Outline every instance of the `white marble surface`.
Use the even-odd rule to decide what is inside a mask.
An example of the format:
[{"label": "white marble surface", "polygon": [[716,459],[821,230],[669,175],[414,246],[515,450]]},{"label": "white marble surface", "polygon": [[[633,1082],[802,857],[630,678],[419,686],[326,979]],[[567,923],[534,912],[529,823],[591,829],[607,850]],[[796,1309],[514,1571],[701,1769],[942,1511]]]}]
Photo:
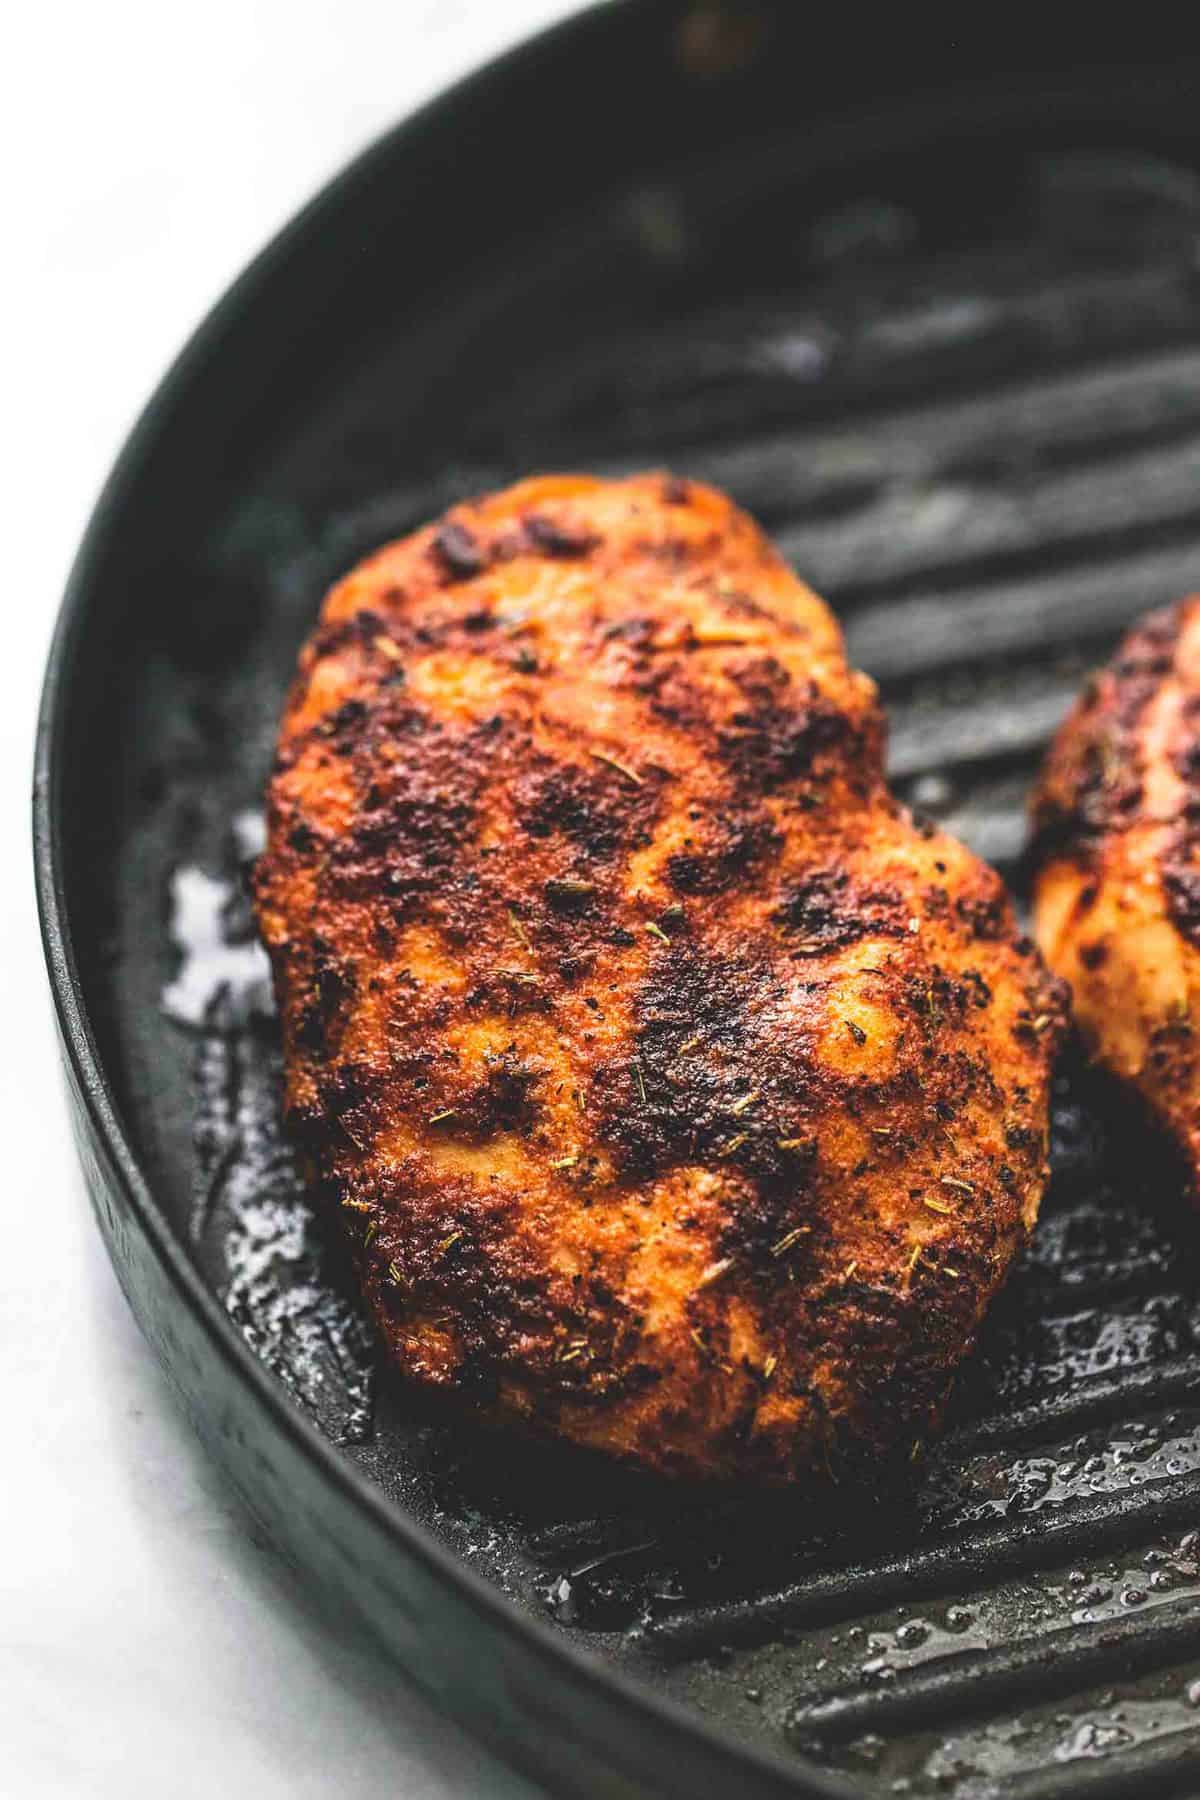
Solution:
[{"label": "white marble surface", "polygon": [[254,1795],[255,1800],[529,1796],[531,1792],[383,1670],[366,1645],[323,1616],[232,1508],[181,1419],[128,1314],[90,1220],[67,1132],[34,917],[27,845],[29,767],[40,670],[66,570],[98,487],[127,426],[188,331],[260,243],[359,145],[459,73],[572,6],[565,0],[214,0],[186,9],[144,0],[42,0],[8,18],[0,61],[0,164],[6,257],[0,292],[0,392],[3,396],[5,706],[0,711],[0,819],[8,860],[0,891],[5,1199],[0,1256],[0,1390],[6,1454],[0,1481],[0,1792],[17,1800]]}]

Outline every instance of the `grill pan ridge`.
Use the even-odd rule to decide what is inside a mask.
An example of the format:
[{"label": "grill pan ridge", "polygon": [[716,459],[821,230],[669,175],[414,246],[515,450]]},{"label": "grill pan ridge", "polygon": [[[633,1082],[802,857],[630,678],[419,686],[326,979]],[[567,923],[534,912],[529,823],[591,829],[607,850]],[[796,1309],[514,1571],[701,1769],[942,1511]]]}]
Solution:
[{"label": "grill pan ridge", "polygon": [[[1025,795],[1044,745],[1083,678],[1136,614],[1200,585],[1200,153],[1191,119],[1195,65],[1130,70],[1101,54],[1081,73],[1043,44],[1038,68],[986,80],[988,46],[935,66],[915,39],[867,79],[831,40],[826,91],[798,113],[788,80],[814,53],[791,8],[647,5],[600,7],[488,71],[370,152],[269,250],[208,323],[150,408],[109,487],[72,580],[46,686],[34,797],[39,893],[81,1147],[101,1222],[129,1296],[205,1437],[295,1560],[357,1608],[406,1668],[560,1792],[1040,1796],[1200,1793],[1200,1236],[1173,1200],[1174,1173],[1088,1069],[1068,1056],[1056,1089],[1052,1188],[1036,1235],[959,1382],[946,1437],[885,1495],[816,1501],[670,1490],[551,1447],[513,1446],[415,1403],[379,1371],[337,1249],[314,1216],[278,1127],[278,1042],[244,886],[282,692],[325,585],[364,552],[462,495],[540,467],[671,468],[728,487],[840,614],[853,659],[881,682],[896,785],[1021,884]],[[496,212],[532,165],[541,169],[540,214]],[[622,93],[628,132],[601,157],[606,80]],[[400,226],[429,260],[415,289],[396,245]],[[517,114],[530,120],[530,146],[495,136]],[[545,173],[536,142],[562,143],[561,168]]]}]

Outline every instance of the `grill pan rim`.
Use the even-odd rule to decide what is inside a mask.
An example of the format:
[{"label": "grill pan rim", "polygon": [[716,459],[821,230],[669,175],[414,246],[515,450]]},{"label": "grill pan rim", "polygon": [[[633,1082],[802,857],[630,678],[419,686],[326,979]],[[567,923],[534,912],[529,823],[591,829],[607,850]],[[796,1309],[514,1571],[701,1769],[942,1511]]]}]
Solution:
[{"label": "grill pan rim", "polygon": [[[638,1726],[647,1763],[636,1771],[626,1759],[594,1772],[602,1779],[650,1779],[650,1792],[682,1792],[673,1763],[702,1751],[713,1779],[737,1780],[741,1794],[849,1796],[861,1790],[797,1755],[750,1747],[579,1648],[557,1629],[526,1614],[404,1512],[336,1450],[257,1358],[203,1279],[157,1201],[126,1133],[85,1000],[71,927],[66,844],[74,827],[62,803],[73,699],[83,679],[80,649],[101,565],[177,403],[219,354],[229,328],[263,303],[293,257],[318,238],[324,225],[350,205],[369,209],[371,186],[428,130],[467,112],[478,97],[537,66],[586,55],[588,39],[622,21],[664,19],[676,10],[663,0],[608,0],[569,18],[481,69],[393,128],[326,185],[253,261],[199,326],[146,405],[100,495],[69,577],[47,662],[38,720],[33,783],[33,849],[40,924],[67,1081],[105,1240],[138,1321],[147,1329],[148,1294],[138,1286],[137,1260],[114,1222],[114,1214],[128,1222],[155,1265],[156,1277],[198,1328],[209,1359],[206,1372],[242,1391],[268,1431],[312,1468],[330,1495],[350,1514],[358,1511],[401,1559],[407,1559],[468,1606],[480,1624],[554,1683],[563,1683],[596,1706],[596,1725]],[[497,1747],[535,1774],[563,1774],[533,1751],[505,1739]],[[185,1370],[167,1368],[193,1406],[199,1398]],[[496,1742],[496,1721],[471,1722]]]}]

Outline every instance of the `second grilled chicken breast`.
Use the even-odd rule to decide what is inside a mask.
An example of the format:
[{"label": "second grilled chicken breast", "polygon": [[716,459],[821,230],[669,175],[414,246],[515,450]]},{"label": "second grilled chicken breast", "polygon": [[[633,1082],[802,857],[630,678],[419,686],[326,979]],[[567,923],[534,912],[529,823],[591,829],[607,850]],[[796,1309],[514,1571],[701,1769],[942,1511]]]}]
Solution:
[{"label": "second grilled chicken breast", "polygon": [[1192,1021],[1200,1007],[1200,598],[1148,616],[1127,636],[1110,665],[1092,680],[1053,744],[1034,803],[1036,861],[1035,916],[1037,936],[1052,967],[1072,984],[1078,1027],[1100,1063],[1135,1090],[1181,1151],[1195,1196],[1200,1200],[1200,1064]]},{"label": "second grilled chicken breast", "polygon": [[465,1394],[478,1409],[670,1474],[785,1480],[848,1458],[866,1464],[928,1429],[1037,1211],[1045,1179],[1049,1075],[1065,1016],[1060,988],[1017,932],[1000,880],[955,840],[913,823],[883,781],[883,723],[872,683],[847,667],[837,623],[734,504],[701,485],[650,476],[624,481],[538,479],[466,506],[374,556],[332,590],[302,661],[281,728],[257,902],[282,1007],[289,1117],[350,1238],[365,1293],[389,1353],[414,1382]]}]

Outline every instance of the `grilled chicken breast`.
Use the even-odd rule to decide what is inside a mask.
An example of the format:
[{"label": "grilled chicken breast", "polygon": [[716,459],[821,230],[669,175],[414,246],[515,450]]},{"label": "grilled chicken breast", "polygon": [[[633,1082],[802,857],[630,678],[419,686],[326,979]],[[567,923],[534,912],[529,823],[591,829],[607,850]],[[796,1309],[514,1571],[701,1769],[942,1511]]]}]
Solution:
[{"label": "grilled chicken breast", "polygon": [[1071,982],[1080,1030],[1099,1062],[1135,1091],[1181,1152],[1195,1200],[1200,1201],[1200,1069],[1191,1020],[1200,1000],[1200,597],[1151,615],[1130,633],[1107,668],[1093,679],[1053,743],[1034,802],[1037,936],[1051,965]]},{"label": "grilled chicken breast", "polygon": [[781,1480],[911,1444],[938,1416],[954,1373],[1036,1213],[1046,1175],[1048,1077],[1065,1018],[1061,989],[1017,932],[1000,879],[958,843],[910,819],[883,781],[883,723],[872,682],[847,667],[837,623],[744,515],[716,491],[659,475],[628,480],[538,479],[479,501],[377,553],[332,590],[303,656],[281,727],[256,898],[283,1014],[287,1109],[305,1153],[349,1232],[363,1288],[387,1350],[414,1382],[466,1394],[478,1408],[669,1474]]}]

